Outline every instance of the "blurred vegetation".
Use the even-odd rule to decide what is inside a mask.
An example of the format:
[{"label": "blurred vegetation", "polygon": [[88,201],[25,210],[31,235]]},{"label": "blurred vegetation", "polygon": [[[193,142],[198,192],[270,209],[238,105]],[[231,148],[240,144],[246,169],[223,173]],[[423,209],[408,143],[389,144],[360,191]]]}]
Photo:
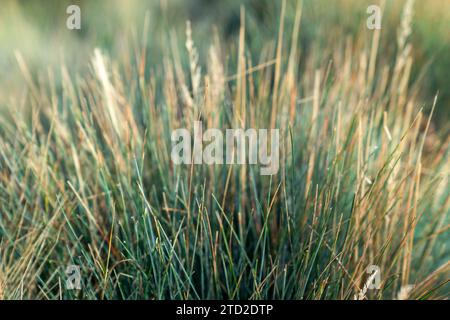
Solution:
[{"label": "blurred vegetation", "polygon": [[[246,39],[249,54],[254,54],[256,59],[266,39],[276,39],[281,1],[257,0],[228,1],[212,0],[153,0],[108,1],[76,0],[50,0],[42,1],[8,0],[2,2],[0,14],[0,42],[2,46],[0,52],[0,87],[7,92],[20,90],[20,80],[13,51],[20,50],[33,72],[66,62],[73,67],[83,66],[95,47],[107,49],[113,56],[123,51],[126,44],[125,40],[129,34],[139,37],[147,13],[150,30],[148,48],[156,61],[169,51],[168,33],[175,31],[179,35],[183,35],[187,19],[192,20],[194,40],[199,48],[200,56],[208,54],[203,46],[214,28],[229,46],[237,46],[236,35],[239,29],[240,7],[245,5],[248,35]],[[431,100],[439,90],[439,102],[435,122],[447,129],[450,115],[450,91],[448,87],[448,73],[450,69],[450,2],[446,0],[416,1],[412,40],[414,61],[412,73],[412,81],[424,76],[422,92],[424,99]],[[313,46],[322,47],[325,55],[328,48],[340,37],[352,36],[361,32],[372,32],[365,27],[367,6],[380,1],[358,0],[305,0],[300,36],[301,49],[306,52]],[[387,0],[383,18],[380,51],[388,53],[394,50],[403,1],[393,1]],[[65,26],[67,15],[65,11],[69,4],[78,4],[82,11],[82,29],[78,31],[68,30]],[[288,30],[292,28],[296,1],[289,1],[285,25]],[[178,39],[179,45],[183,47],[184,39]],[[6,98],[2,95],[0,102]]]}]

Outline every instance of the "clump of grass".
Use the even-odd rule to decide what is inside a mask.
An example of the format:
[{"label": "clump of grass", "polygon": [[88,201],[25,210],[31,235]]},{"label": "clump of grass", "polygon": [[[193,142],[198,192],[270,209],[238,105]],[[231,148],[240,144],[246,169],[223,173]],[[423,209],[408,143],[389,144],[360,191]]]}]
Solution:
[{"label": "clump of grass", "polygon": [[[416,86],[410,87],[409,75],[413,63],[406,36],[394,58],[377,53],[379,34],[374,32],[372,41],[348,39],[325,51],[317,49],[301,58],[297,38],[300,31],[301,5],[292,30],[287,30],[281,14],[278,38],[266,43],[256,63],[246,46],[245,10],[241,9],[241,25],[236,53],[223,48],[218,37],[212,41],[207,60],[198,53],[192,40],[191,24],[187,29],[187,51],[177,47],[177,41],[169,41],[171,48],[161,64],[151,64],[145,45],[129,42],[130,51],[115,59],[97,49],[92,56],[90,73],[74,74],[64,66],[34,80],[20,54],[18,60],[28,88],[24,95],[15,98],[0,117],[0,298],[88,299],[354,299],[408,298],[413,299],[448,297],[448,215],[450,208],[448,181],[449,169],[449,143],[429,134],[431,117],[424,117]],[[256,165],[174,166],[170,159],[172,129],[190,126],[200,118],[205,126],[225,129],[233,126],[281,129],[281,167],[277,176],[260,176]],[[65,290],[65,267],[73,264],[82,267],[82,290]],[[372,264],[380,267],[382,284],[378,290],[368,290],[366,268]],[[440,104],[438,98],[430,103],[433,110]]]}]

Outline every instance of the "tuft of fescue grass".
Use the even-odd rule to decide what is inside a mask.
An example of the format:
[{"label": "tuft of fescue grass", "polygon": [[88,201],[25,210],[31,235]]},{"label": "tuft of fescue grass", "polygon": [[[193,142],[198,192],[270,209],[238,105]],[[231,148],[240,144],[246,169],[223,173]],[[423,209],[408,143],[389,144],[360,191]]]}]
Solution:
[{"label": "tuft of fescue grass", "polygon": [[[302,7],[299,3],[292,30],[284,25],[285,4],[281,10],[278,37],[267,42],[257,59],[246,48],[246,10],[241,8],[241,26],[235,50],[224,47],[218,35],[212,35],[210,48],[204,56],[197,50],[192,35],[196,31],[188,22],[185,48],[178,46],[175,33],[167,36],[167,54],[162,61],[153,61],[145,49],[149,31],[144,28],[142,42],[129,39],[128,50],[115,60],[99,48],[91,55],[89,72],[74,74],[66,65],[33,78],[21,53],[16,54],[26,88],[22,96],[14,96],[0,117],[0,299],[327,299],[419,299],[448,298],[449,254],[448,214],[450,210],[449,166],[449,136],[445,141],[433,132],[431,116],[423,114],[423,107],[439,108],[439,95],[432,101],[420,101],[420,83],[410,83],[412,59],[408,33],[411,5],[407,4],[394,57],[377,51],[383,30],[370,33],[370,39],[346,37],[324,51],[320,46],[305,53],[298,43]],[[176,166],[170,161],[172,129],[191,128],[199,118],[207,128],[280,128],[280,171],[274,176],[260,176],[258,165],[200,165]],[[82,290],[66,290],[66,266],[81,266]],[[380,268],[381,288],[372,290],[367,286],[373,279],[365,270],[373,264]]]}]

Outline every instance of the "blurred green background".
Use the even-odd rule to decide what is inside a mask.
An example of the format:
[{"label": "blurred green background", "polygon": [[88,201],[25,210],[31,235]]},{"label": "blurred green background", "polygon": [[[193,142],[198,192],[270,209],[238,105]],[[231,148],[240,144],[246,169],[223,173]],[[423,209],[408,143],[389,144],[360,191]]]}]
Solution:
[{"label": "blurred green background", "polygon": [[[207,47],[212,41],[212,31],[216,29],[226,46],[236,46],[241,5],[245,7],[246,19],[246,42],[249,54],[255,54],[255,61],[264,43],[277,39],[281,1],[257,0],[228,1],[216,0],[130,0],[126,1],[112,0],[52,0],[38,1],[16,0],[3,0],[0,15],[0,105],[11,102],[11,96],[18,96],[25,86],[14,55],[15,50],[20,51],[34,76],[50,67],[57,67],[63,63],[67,64],[72,71],[87,68],[94,48],[101,47],[113,57],[129,50],[130,39],[141,37],[145,16],[148,16],[149,29],[148,48],[152,58],[150,64],[156,66],[162,62],[161,58],[170,51],[169,34],[176,32],[180,48],[184,48],[186,21],[191,19],[195,43],[199,50],[200,57],[206,54]],[[435,122],[442,129],[440,133],[447,132],[450,115],[450,93],[448,79],[450,68],[450,0],[417,0],[414,7],[415,13],[413,24],[413,81],[423,74],[424,78],[421,84],[421,93],[425,101],[431,100],[439,90],[439,102]],[[365,26],[367,17],[366,10],[369,4],[379,4],[378,0],[304,0],[300,39],[302,52],[306,54],[312,45],[326,49],[344,37],[370,32]],[[382,36],[380,52],[387,53],[395,52],[397,29],[400,23],[403,0],[387,0],[382,25]],[[66,29],[66,7],[71,4],[80,5],[82,29],[78,31]],[[285,30],[291,30],[297,1],[287,0]]]}]

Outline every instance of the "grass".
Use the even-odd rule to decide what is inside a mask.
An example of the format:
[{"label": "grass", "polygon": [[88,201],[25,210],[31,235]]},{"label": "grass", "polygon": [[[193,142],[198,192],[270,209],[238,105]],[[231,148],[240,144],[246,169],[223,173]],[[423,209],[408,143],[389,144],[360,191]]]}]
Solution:
[{"label": "grass", "polygon": [[[297,39],[301,33],[302,5],[298,2],[292,26],[285,24],[286,6],[281,7],[277,36],[263,44],[257,55],[246,44],[248,38],[246,9],[240,8],[240,27],[234,46],[228,48],[218,33],[212,35],[206,50],[198,51],[190,23],[186,25],[185,48],[178,45],[181,35],[167,34],[166,55],[156,62],[148,51],[149,23],[145,24],[138,36],[125,39],[125,49],[116,58],[97,48],[92,54],[86,71],[78,72],[65,65],[35,75],[20,52],[15,53],[25,89],[10,98],[0,114],[0,299],[301,299],[433,299],[449,297],[448,214],[450,210],[449,165],[449,138],[438,134],[431,123],[432,113],[440,107],[439,93],[431,100],[421,100],[420,80],[410,81],[414,61],[411,52],[409,27],[413,20],[406,9],[399,27],[396,50],[390,54],[379,51],[383,30],[335,40],[332,47],[313,46],[306,52]],[[170,159],[172,129],[191,126],[199,118],[207,128],[280,128],[281,166],[278,175],[260,176],[258,165],[174,166]],[[81,266],[82,290],[66,290],[66,266]],[[377,290],[367,290],[369,265],[380,267],[381,287]],[[428,116],[423,110],[433,110]]]}]

